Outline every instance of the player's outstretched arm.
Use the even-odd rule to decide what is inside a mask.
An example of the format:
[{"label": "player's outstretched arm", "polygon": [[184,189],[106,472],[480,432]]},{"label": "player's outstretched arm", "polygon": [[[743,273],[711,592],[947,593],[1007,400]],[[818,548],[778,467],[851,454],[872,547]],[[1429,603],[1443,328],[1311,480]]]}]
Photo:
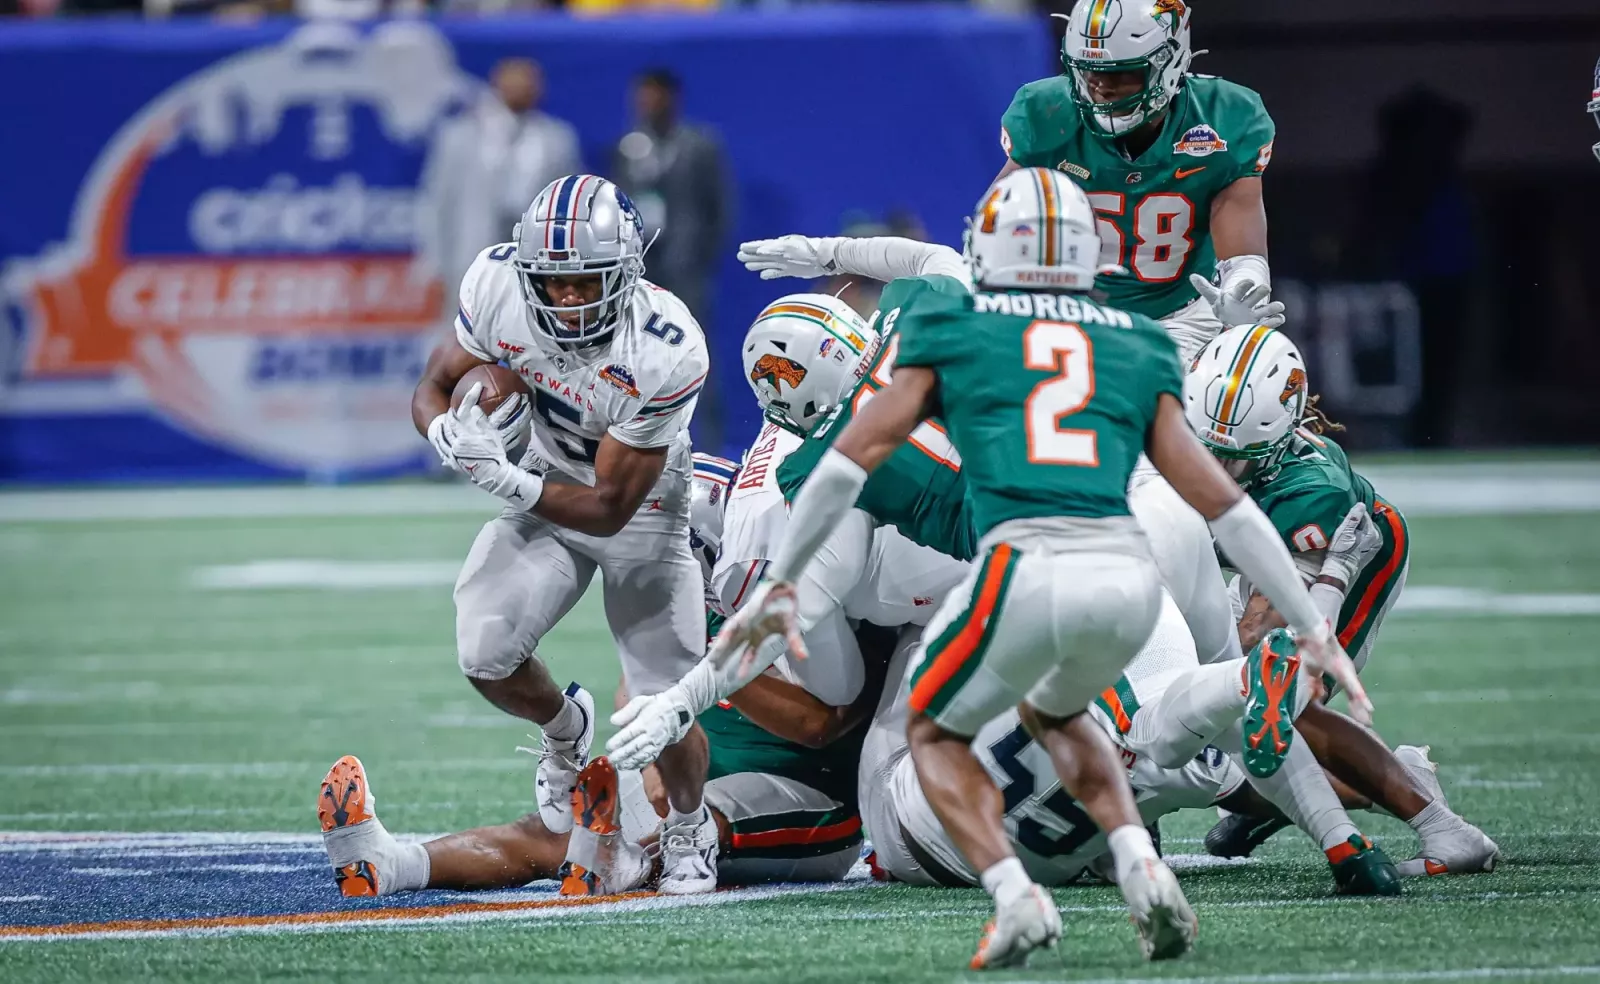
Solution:
[{"label": "player's outstretched arm", "polygon": [[546,483],[531,509],[534,513],[560,526],[593,536],[612,536],[619,532],[638,510],[664,470],[669,448],[636,448],[608,435],[601,442],[595,460],[596,483],[593,487],[578,484]]},{"label": "player's outstretched arm", "polygon": [[1207,520],[1218,543],[1234,563],[1271,599],[1297,635],[1308,667],[1317,673],[1328,672],[1349,692],[1352,713],[1366,724],[1372,709],[1348,656],[1341,649],[1330,625],[1314,605],[1289,554],[1271,523],[1198,441],[1190,429],[1178,400],[1169,393],[1161,394],[1155,420],[1147,439],[1147,452],[1153,464],[1181,496]]},{"label": "player's outstretched arm", "polygon": [[[1267,255],[1267,222],[1262,195],[1262,178],[1251,175],[1236,179],[1216,196],[1211,207],[1211,231],[1218,261],[1216,286],[1199,275],[1191,275],[1191,284],[1206,298],[1224,329],[1246,324],[1265,324],[1273,328],[1285,322],[1284,304],[1270,299],[1271,283]],[[1200,339],[1198,345],[1180,345],[1186,358],[1203,345],[1207,339]]]},{"label": "player's outstretched arm", "polygon": [[737,257],[750,271],[759,273],[764,280],[786,277],[811,278],[834,275],[859,275],[887,282],[903,277],[942,275],[966,282],[969,270],[960,253],[946,246],[898,237],[838,237],[816,238],[792,234],[773,239],[748,241],[740,245]]}]

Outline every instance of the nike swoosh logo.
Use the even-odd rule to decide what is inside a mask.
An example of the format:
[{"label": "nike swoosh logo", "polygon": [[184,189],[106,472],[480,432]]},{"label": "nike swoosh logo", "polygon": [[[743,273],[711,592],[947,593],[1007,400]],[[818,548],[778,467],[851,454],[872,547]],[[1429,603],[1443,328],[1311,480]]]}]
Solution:
[{"label": "nike swoosh logo", "polygon": [[1206,169],[1206,165],[1188,169],[1179,168],[1175,172],[1175,178],[1181,180]]}]

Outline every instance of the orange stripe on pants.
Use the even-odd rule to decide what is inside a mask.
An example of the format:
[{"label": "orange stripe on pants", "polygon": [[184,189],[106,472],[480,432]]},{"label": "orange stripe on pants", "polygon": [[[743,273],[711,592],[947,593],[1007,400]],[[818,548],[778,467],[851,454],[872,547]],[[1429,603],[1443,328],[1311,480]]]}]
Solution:
[{"label": "orange stripe on pants", "polygon": [[863,826],[860,817],[851,817],[846,820],[828,826],[805,828],[782,828],[775,830],[745,834],[735,833],[731,834],[731,848],[737,850],[748,850],[784,846],[794,846],[824,843],[849,837],[860,832]]},{"label": "orange stripe on pants", "polygon": [[1389,560],[1369,584],[1349,622],[1338,636],[1341,646],[1348,646],[1370,616],[1378,600],[1403,563],[1406,555],[1406,536],[1404,526],[1395,510],[1381,499],[1375,502],[1375,513],[1388,524],[1393,538],[1394,548]]},{"label": "orange stripe on pants", "polygon": [[936,695],[956,674],[977,649],[996,604],[1013,551],[1009,544],[1001,543],[993,552],[990,565],[978,593],[976,602],[963,628],[916,683],[910,695],[910,707],[919,712],[924,712]]}]

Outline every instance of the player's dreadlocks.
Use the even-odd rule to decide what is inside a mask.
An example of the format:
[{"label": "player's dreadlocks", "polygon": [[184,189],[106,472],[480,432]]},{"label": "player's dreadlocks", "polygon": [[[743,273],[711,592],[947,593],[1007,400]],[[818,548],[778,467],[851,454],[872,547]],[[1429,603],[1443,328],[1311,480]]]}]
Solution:
[{"label": "player's dreadlocks", "polygon": [[1347,428],[1342,424],[1334,421],[1323,411],[1319,408],[1320,394],[1315,394],[1308,397],[1299,425],[1312,433],[1320,436],[1335,431],[1343,431]]}]

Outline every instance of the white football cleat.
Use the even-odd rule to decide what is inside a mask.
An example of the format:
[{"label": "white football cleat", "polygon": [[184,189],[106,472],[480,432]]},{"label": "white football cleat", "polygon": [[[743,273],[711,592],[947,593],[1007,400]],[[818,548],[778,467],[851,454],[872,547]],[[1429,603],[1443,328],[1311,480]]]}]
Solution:
[{"label": "white football cleat", "polygon": [[977,951],[969,963],[970,968],[976,970],[1024,966],[1032,952],[1039,949],[1056,946],[1063,932],[1059,911],[1047,890],[1033,883],[1025,893],[1005,905],[997,905],[995,917],[987,924]]},{"label": "white football cleat", "polygon": [[576,823],[569,840],[563,868],[560,894],[567,896],[614,895],[643,888],[652,874],[652,861],[643,848],[627,839],[623,832],[622,807],[618,774],[606,756],[601,756],[590,763],[580,772],[572,796],[572,807]]},{"label": "white football cleat", "polygon": [[579,737],[573,740],[558,740],[546,733],[542,735],[538,749],[517,748],[538,756],[535,787],[539,816],[545,827],[553,833],[569,833],[573,827],[572,796],[579,771],[587,764],[589,751],[594,737],[594,700],[586,690],[574,682],[565,690],[565,697],[573,702],[581,711],[583,722]]},{"label": "white football cleat", "polygon": [[1129,908],[1130,918],[1138,930],[1144,955],[1151,961],[1176,958],[1191,949],[1198,932],[1197,919],[1169,868],[1160,859],[1148,859],[1136,863],[1120,886]]},{"label": "white football cleat", "polygon": [[719,840],[716,824],[708,808],[702,807],[705,817],[702,822],[695,824],[686,823],[673,826],[663,826],[660,839],[662,869],[659,890],[664,895],[687,895],[708,893],[716,889]]},{"label": "white football cleat", "polygon": [[326,850],[340,893],[348,897],[366,897],[392,894],[395,890],[392,875],[396,869],[399,844],[376,817],[374,800],[361,761],[346,754],[335,763],[322,782],[318,805],[318,813]]},{"label": "white football cleat", "polygon": [[[1396,863],[1397,872],[1403,877],[1419,877],[1492,872],[1498,860],[1498,846],[1480,828],[1456,816],[1453,822],[1423,838],[1416,857]],[[1394,754],[1433,801],[1448,809],[1448,802],[1437,774],[1437,765],[1429,758],[1430,746],[1399,745]]]}]

